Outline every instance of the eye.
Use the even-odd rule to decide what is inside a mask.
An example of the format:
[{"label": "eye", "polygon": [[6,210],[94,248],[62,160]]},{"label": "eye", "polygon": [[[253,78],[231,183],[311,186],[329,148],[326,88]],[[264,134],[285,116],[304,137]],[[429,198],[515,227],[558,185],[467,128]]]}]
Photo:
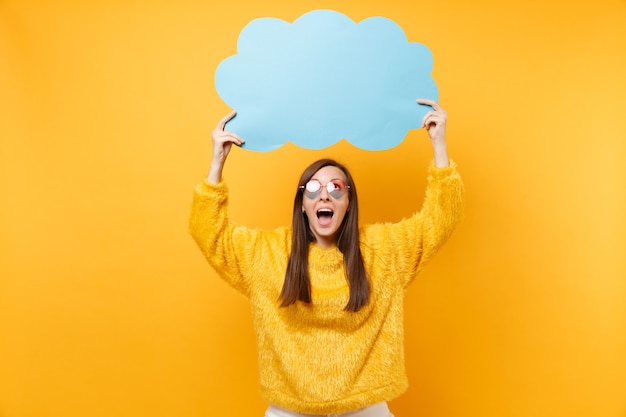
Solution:
[{"label": "eye", "polygon": [[[327,186],[330,192],[331,191],[345,191],[345,190],[347,186],[343,181],[338,180],[330,183]],[[332,185],[332,190],[331,188]]]},{"label": "eye", "polygon": [[342,184],[338,182],[329,182],[326,186],[327,189],[329,193],[333,192],[334,191],[339,191],[343,189],[343,184]]},{"label": "eye", "polygon": [[310,193],[314,193],[320,190],[321,188],[321,184],[317,181],[309,181],[305,186],[306,191]]}]

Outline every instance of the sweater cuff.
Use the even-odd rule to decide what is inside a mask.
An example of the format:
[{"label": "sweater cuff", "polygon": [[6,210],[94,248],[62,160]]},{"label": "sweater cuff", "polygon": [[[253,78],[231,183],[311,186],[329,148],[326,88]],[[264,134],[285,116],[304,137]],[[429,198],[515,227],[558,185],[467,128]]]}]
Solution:
[{"label": "sweater cuff", "polygon": [[449,165],[445,167],[435,167],[434,160],[430,163],[428,174],[432,179],[439,180],[444,179],[453,175],[457,172],[456,169],[456,163],[452,160],[449,161]]},{"label": "sweater cuff", "polygon": [[205,178],[201,183],[197,185],[196,190],[197,193],[203,195],[211,195],[220,198],[225,199],[228,195],[228,188],[224,180],[221,180],[218,184],[210,182]]}]

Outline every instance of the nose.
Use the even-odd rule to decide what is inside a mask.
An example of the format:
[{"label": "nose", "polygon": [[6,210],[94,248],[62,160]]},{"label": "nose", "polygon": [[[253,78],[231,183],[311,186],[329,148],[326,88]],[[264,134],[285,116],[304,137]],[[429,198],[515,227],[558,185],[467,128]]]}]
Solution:
[{"label": "nose", "polygon": [[320,192],[320,200],[324,200],[329,201],[331,198],[327,188],[323,186]]}]

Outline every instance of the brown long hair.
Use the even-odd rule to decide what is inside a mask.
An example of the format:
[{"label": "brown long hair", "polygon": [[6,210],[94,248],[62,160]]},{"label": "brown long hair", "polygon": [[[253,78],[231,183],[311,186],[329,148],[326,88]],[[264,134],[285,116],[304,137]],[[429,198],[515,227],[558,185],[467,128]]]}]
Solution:
[{"label": "brown long hair", "polygon": [[356,312],[368,303],[370,290],[368,278],[364,265],[360,247],[358,215],[358,204],[357,191],[351,175],[345,166],[331,159],[320,159],[305,169],[299,181],[294,201],[292,227],[292,246],[283,286],[280,296],[281,306],[285,307],[300,301],[311,303],[311,286],[308,263],[309,244],[315,241],[315,237],[310,229],[307,216],[302,211],[303,193],[299,187],[305,185],[317,171],[326,166],[333,166],[342,170],[346,177],[348,188],[349,208],[337,232],[336,244],[338,248],[344,255],[344,265],[350,293],[349,300],[344,310]]}]

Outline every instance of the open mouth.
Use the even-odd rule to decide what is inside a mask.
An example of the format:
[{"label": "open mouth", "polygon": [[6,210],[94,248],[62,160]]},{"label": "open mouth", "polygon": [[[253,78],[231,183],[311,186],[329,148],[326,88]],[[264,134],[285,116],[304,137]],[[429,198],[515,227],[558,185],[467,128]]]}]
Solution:
[{"label": "open mouth", "polygon": [[319,210],[318,210],[316,214],[317,214],[318,221],[320,225],[329,225],[332,220],[334,213],[331,209],[324,208]]}]

